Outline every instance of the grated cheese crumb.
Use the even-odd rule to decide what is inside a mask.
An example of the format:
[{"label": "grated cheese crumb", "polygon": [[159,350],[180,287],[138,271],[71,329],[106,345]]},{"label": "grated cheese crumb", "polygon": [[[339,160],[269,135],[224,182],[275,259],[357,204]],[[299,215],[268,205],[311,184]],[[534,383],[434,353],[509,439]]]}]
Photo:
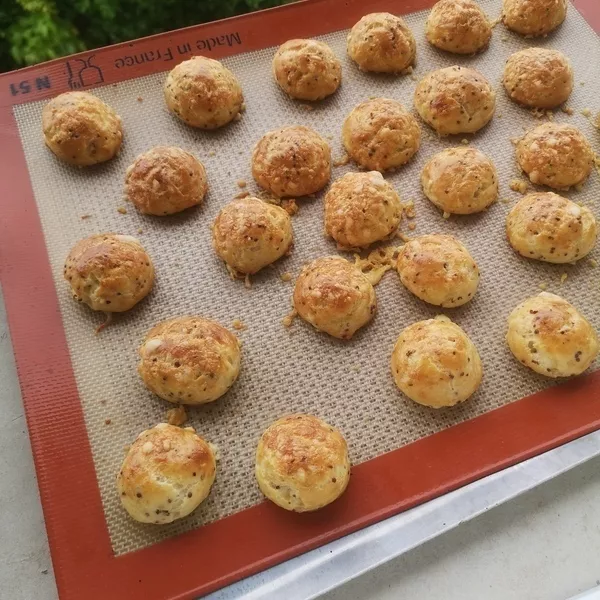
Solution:
[{"label": "grated cheese crumb", "polygon": [[292,324],[297,315],[297,311],[294,309],[287,315],[282,319],[282,324],[286,327],[290,328]]},{"label": "grated cheese crumb", "polygon": [[543,290],[546,290],[548,286],[547,283],[543,282],[541,282],[538,287]]},{"label": "grated cheese crumb", "polygon": [[280,275],[280,279],[285,282],[287,282],[291,281],[292,277],[292,274],[288,272],[284,272],[284,273]]},{"label": "grated cheese crumb", "polygon": [[237,186],[240,188],[245,188],[247,186],[247,182],[244,180],[238,180],[237,182]]},{"label": "grated cheese crumb", "polygon": [[124,215],[127,214],[127,209],[124,207],[118,207],[117,210],[119,213]]},{"label": "grated cheese crumb", "polygon": [[414,231],[416,227],[416,224],[413,222],[412,222],[408,224],[408,226],[409,230]]},{"label": "grated cheese crumb", "polygon": [[598,262],[594,259],[589,259],[588,262],[590,265],[590,266],[594,267],[594,268],[598,266]]},{"label": "grated cheese crumb", "polygon": [[357,254],[354,255],[355,261],[355,265],[369,280],[372,285],[377,285],[385,273],[389,270],[396,267],[397,258],[400,248],[392,246],[379,248],[370,252],[366,258],[362,258]]},{"label": "grated cheese crumb", "polygon": [[233,328],[239,331],[241,331],[247,329],[247,327],[241,320],[237,319],[235,319],[232,323]]},{"label": "grated cheese crumb", "polygon": [[586,117],[590,117],[592,114],[591,110],[588,108],[583,108],[585,109],[581,110],[581,114]]},{"label": "grated cheese crumb", "polygon": [[512,180],[511,181],[509,185],[509,186],[511,190],[524,194],[528,191],[528,186],[527,182],[521,179],[516,179],[516,178]]},{"label": "grated cheese crumb", "polygon": [[296,202],[295,199],[289,199],[282,201],[281,206],[290,216],[296,215],[295,214],[299,211],[299,207]]},{"label": "grated cheese crumb", "polygon": [[469,145],[470,143],[470,141],[468,139],[464,138],[462,139],[461,140],[461,144],[465,145]]},{"label": "grated cheese crumb", "polygon": [[449,219],[451,215],[451,213],[444,211],[442,215],[443,218],[445,219]]},{"label": "grated cheese crumb", "polygon": [[564,283],[568,277],[567,273],[563,273],[560,278],[560,283],[561,285],[564,284]]},{"label": "grated cheese crumb", "polygon": [[562,106],[561,109],[561,111],[569,115],[573,115],[574,114],[574,110],[572,108],[564,106]]},{"label": "grated cheese crumb", "polygon": [[503,204],[509,204],[511,200],[508,198],[505,198],[501,199],[501,201]]},{"label": "grated cheese crumb", "polygon": [[176,408],[169,409],[167,412],[167,421],[170,425],[179,426],[187,421],[187,414],[184,406],[181,405]]},{"label": "grated cheese crumb", "polygon": [[216,152],[214,151],[210,151],[208,154],[209,157],[214,157],[216,154]]},{"label": "grated cheese crumb", "polygon": [[344,154],[339,158],[335,160],[334,159],[333,166],[336,167],[347,165],[350,160],[348,154]]},{"label": "grated cheese crumb", "polygon": [[535,109],[530,110],[530,114],[531,114],[537,119],[541,119],[544,115],[545,117],[546,112],[545,110],[537,108],[533,108]]},{"label": "grated cheese crumb", "polygon": [[221,457],[220,452],[220,447],[216,444],[208,441],[208,445],[211,450],[212,451],[216,461],[220,461]]},{"label": "grated cheese crumb", "polygon": [[143,229],[142,228],[138,228],[137,231],[138,234],[142,234],[143,233]]}]

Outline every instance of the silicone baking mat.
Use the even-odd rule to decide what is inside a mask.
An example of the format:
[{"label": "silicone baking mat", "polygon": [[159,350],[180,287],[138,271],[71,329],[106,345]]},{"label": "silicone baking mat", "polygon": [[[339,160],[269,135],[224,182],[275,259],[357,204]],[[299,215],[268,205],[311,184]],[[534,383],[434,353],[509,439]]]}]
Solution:
[{"label": "silicone baking mat", "polygon": [[[572,301],[600,328],[598,271],[587,259],[574,266],[543,265],[516,257],[505,242],[504,219],[519,195],[509,190],[509,182],[519,176],[510,140],[538,122],[531,113],[508,102],[499,83],[506,56],[533,43],[496,26],[489,51],[475,57],[461,58],[436,51],[423,40],[424,12],[412,12],[434,2],[342,2],[318,0],[106,49],[5,76],[7,102],[17,104],[3,117],[7,219],[2,243],[4,287],[59,586],[63,597],[80,597],[85,583],[87,596],[160,598],[206,591],[597,427],[600,414],[595,373],[533,395],[553,383],[519,366],[504,345],[505,318],[518,302],[540,291],[540,284]],[[433,412],[400,396],[389,374],[390,352],[403,327],[441,312],[409,295],[392,272],[377,286],[379,308],[375,321],[349,342],[334,341],[297,320],[289,331],[280,322],[289,310],[293,283],[281,281],[283,272],[297,274],[305,261],[337,251],[322,234],[322,196],[299,200],[300,212],[294,217],[295,247],[292,255],[254,278],[251,289],[231,279],[211,248],[209,227],[220,208],[240,192],[239,180],[255,191],[250,172],[250,148],[267,130],[290,123],[310,125],[330,141],[334,159],[343,155],[339,137],[344,116],[358,103],[372,96],[392,97],[411,107],[416,80],[428,70],[454,64],[470,65],[481,71],[499,89],[496,117],[486,129],[467,140],[493,158],[499,172],[502,200],[482,215],[445,219],[419,192],[419,172],[432,153],[462,142],[462,137],[440,140],[423,125],[423,144],[415,160],[394,174],[386,175],[406,201],[415,201],[416,218],[400,225],[408,236],[434,232],[453,233],[465,243],[481,267],[482,278],[478,294],[465,308],[444,311],[468,332],[482,355],[485,379],[479,392],[463,406]],[[136,374],[137,347],[145,332],[158,320],[181,314],[202,314],[231,327],[235,319],[244,322],[242,375],[229,394],[210,406],[188,410],[189,424],[219,448],[218,478],[207,501],[191,517],[160,528],[135,523],[121,509],[113,484],[125,448],[141,430],[164,419],[169,405],[145,391]],[[292,515],[263,503],[253,478],[253,455],[260,432],[277,417],[293,411],[311,412],[338,426],[347,438],[355,471],[348,494],[325,510],[313,515]],[[158,272],[155,290],[146,301],[95,336],[99,316],[72,301],[62,279],[63,260],[76,239],[105,230],[137,235],[153,258]],[[58,162],[44,146],[40,131],[41,99],[68,89],[88,88],[115,108],[123,120],[125,143],[119,158],[93,169],[76,170]],[[203,207],[169,219],[144,218],[122,200],[124,170],[139,153],[157,144],[180,145],[197,155],[206,166],[210,190]],[[239,121],[217,132],[200,132],[183,126],[166,111],[162,94],[164,71],[195,52],[219,57],[240,78],[248,108]],[[346,27],[374,9],[404,14],[418,41],[418,61],[413,76],[386,77],[361,74],[345,55]],[[343,86],[331,99],[311,107],[286,98],[271,80],[270,65],[275,45],[289,38],[312,35],[329,43],[343,62]],[[574,114],[557,112],[553,118],[580,126],[598,152],[598,133],[583,112],[597,113],[599,86],[593,69],[600,59],[600,43],[589,24],[572,6],[566,22],[556,33],[534,44],[561,49],[573,62],[576,85],[568,105]],[[597,211],[598,181],[595,173],[581,190],[567,195]],[[156,583],[153,560],[171,560],[178,577]],[[96,573],[104,560],[110,563],[116,581],[87,581],[81,572]],[[492,19],[500,15],[500,0],[480,1]],[[334,169],[333,178],[355,168],[349,164]],[[202,564],[201,573],[181,570]]]}]

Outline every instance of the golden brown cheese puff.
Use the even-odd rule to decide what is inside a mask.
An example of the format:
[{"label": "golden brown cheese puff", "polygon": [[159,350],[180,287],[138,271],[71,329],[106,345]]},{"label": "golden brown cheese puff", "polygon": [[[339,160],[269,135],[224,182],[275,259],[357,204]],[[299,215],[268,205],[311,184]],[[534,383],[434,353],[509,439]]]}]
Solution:
[{"label": "golden brown cheese puff", "polygon": [[183,429],[165,423],[161,423],[139,434],[127,453],[117,477],[117,487],[122,505],[132,518],[143,523],[165,524],[188,515],[199,506],[208,495],[215,478],[216,468],[215,456],[209,444],[195,433],[191,427]]},{"label": "golden brown cheese puff", "polygon": [[567,11],[567,0],[503,0],[503,9],[502,20],[508,28],[527,37],[542,36],[547,34],[554,30],[565,20]]},{"label": "golden brown cheese puff", "polygon": [[302,414],[296,414],[281,418],[273,423],[261,436],[256,452],[255,473],[260,490],[270,500],[284,509],[299,512],[313,511],[323,507],[337,499],[346,489],[350,476],[350,465],[346,441],[338,430],[314,416]]},{"label": "golden brown cheese puff", "polygon": [[551,192],[529,194],[520,200],[509,213],[506,224],[507,237],[512,247],[523,256],[552,263],[571,263],[584,257],[594,248],[597,237],[597,227],[595,218],[589,209]]},{"label": "golden brown cheese puff", "polygon": [[511,351],[517,360],[537,373],[553,378],[577,375],[586,370],[596,358],[599,347],[598,336],[591,324],[569,302],[554,294],[543,292],[538,295],[528,299],[517,306],[509,316],[506,340]]},{"label": "golden brown cheese puff", "polygon": [[213,246],[216,252],[232,269],[243,274],[254,274],[264,267],[276,261],[290,250],[293,242],[293,233],[291,219],[288,213],[282,208],[253,197],[233,200],[220,211],[213,225]]},{"label": "golden brown cheese puff", "polygon": [[421,183],[424,192],[431,202],[447,213],[460,214],[470,214],[480,212],[484,210],[497,200],[498,192],[498,178],[496,170],[491,160],[479,150],[472,148],[459,147],[447,149],[433,156],[426,164],[421,175]]},{"label": "golden brown cheese puff", "polygon": [[154,269],[151,259],[138,240],[132,236],[109,233],[93,235],[77,242],[70,252],[65,262],[63,275],[71,287],[74,299],[87,305],[94,310],[109,312],[122,312],[130,309],[144,298],[151,291],[154,281]]},{"label": "golden brown cheese puff", "polygon": [[199,204],[203,201],[208,186],[205,169],[201,162],[191,154],[177,147],[157,146],[137,157],[133,164],[127,169],[125,187],[126,196],[136,207],[142,213],[160,216],[173,214]]},{"label": "golden brown cheese puff", "polygon": [[340,85],[342,74],[341,64],[331,48],[323,42],[307,39],[293,39],[282,44],[275,54],[272,64],[273,75],[280,88],[292,98],[310,101],[320,100],[334,93]]},{"label": "golden brown cheese puff", "polygon": [[345,119],[342,130],[342,141],[349,156],[360,166],[370,170],[385,171],[402,165],[408,162],[419,149],[421,136],[420,128],[416,119],[398,102],[394,100],[381,98],[376,98],[364,102],[355,107]]},{"label": "golden brown cheese puff", "polygon": [[403,246],[398,256],[397,269],[401,281],[407,289],[419,298],[430,304],[445,307],[459,307],[472,299],[477,289],[480,277],[477,265],[465,246],[455,238],[449,235],[437,235],[433,234],[414,238]]},{"label": "golden brown cheese puff", "polygon": [[324,187],[329,180],[331,171],[331,154],[329,145],[318,133],[307,127],[301,126],[288,126],[267,133],[259,140],[254,149],[252,157],[252,169],[253,177],[260,186],[279,197],[296,197],[315,193]]},{"label": "golden brown cheese puff", "polygon": [[366,247],[375,242],[386,238],[396,231],[402,216],[402,205],[398,194],[378,171],[363,173],[347,173],[333,183],[325,197],[325,232],[341,246],[347,248]]},{"label": "golden brown cheese puff", "polygon": [[360,70],[365,71],[385,73],[399,73],[413,64],[416,56],[416,43],[413,35],[403,19],[389,13],[372,13],[364,16],[352,27],[347,39],[347,52],[351,59],[356,62]]},{"label": "golden brown cheese puff", "polygon": [[58,158],[72,165],[87,166],[107,161],[114,157],[120,150],[123,135],[121,120],[112,108],[95,96],[86,92],[66,92],[50,100],[44,107],[42,113],[42,124],[45,143]]},{"label": "golden brown cheese puff", "polygon": [[547,186],[561,191],[584,182],[590,174],[594,163],[594,154],[590,145],[584,136],[576,127],[566,124],[547,122],[536,127],[527,133],[518,143],[516,147],[517,160],[521,168],[529,177],[532,183]]},{"label": "golden brown cheese puff", "polygon": [[235,336],[218,323],[195,316],[175,318],[158,323],[147,333],[139,350],[140,361],[138,365],[138,372],[147,388],[165,400],[181,404],[197,405],[214,401],[226,393],[238,377],[241,357],[239,340]]},{"label": "golden brown cheese puff", "polygon": [[205,129],[213,129],[221,127],[235,119],[240,112],[244,101],[241,86],[233,73],[218,61],[202,56],[195,56],[176,66],[167,76],[164,88],[165,100],[169,110],[186,123],[194,127]]},{"label": "golden brown cheese puff", "polygon": [[559,51],[543,48],[527,48],[511,55],[505,65],[503,80],[506,91],[511,99],[525,106],[544,109],[554,108],[565,102],[570,96],[573,86],[573,73],[569,60]]},{"label": "golden brown cheese puff", "polygon": [[391,370],[397,387],[412,400],[420,404],[434,408],[448,407],[467,400],[478,388],[482,379],[482,365],[477,349],[463,330],[444,315],[412,324],[401,332],[393,351],[391,361]]},{"label": "golden brown cheese puff", "polygon": [[414,101],[415,107],[422,119],[441,135],[446,135],[464,133],[474,133],[483,127],[492,119],[495,109],[495,100],[496,94],[485,77],[473,69],[457,66],[453,66],[434,71],[427,74],[420,80],[415,89]]},{"label": "golden brown cheese puff", "polygon": [[354,333],[372,319],[376,310],[376,297],[374,287],[360,270],[342,257],[332,256],[317,259],[305,266],[296,282],[293,298],[294,307],[299,316],[319,330],[341,339],[350,339]]},{"label": "golden brown cheese puff", "polygon": [[485,14],[478,4],[472,0],[441,0],[434,5],[428,17],[425,28],[426,38],[433,46],[446,51],[458,54],[474,54],[487,48],[492,34],[492,30],[490,22]]}]

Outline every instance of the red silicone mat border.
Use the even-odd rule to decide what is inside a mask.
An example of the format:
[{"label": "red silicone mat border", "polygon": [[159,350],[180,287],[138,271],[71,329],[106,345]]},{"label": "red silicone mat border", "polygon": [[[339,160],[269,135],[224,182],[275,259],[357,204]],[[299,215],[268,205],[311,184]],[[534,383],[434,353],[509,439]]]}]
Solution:
[{"label": "red silicone mat border", "polygon": [[[171,68],[177,59],[160,64],[156,60],[142,63],[131,72],[115,60],[159,50],[163,53],[194,41],[216,40],[209,55],[218,57],[277,44],[293,36],[311,36],[351,26],[362,14],[382,9],[405,14],[431,6],[435,0],[345,0],[312,0],[297,4],[156,36],[55,61],[0,76],[0,178],[4,210],[0,224],[0,273],[59,593],[63,600],[135,600],[192,599],[470,482],[600,428],[600,371],[556,386],[356,466],[347,493],[335,503],[315,514],[293,515],[266,502],[209,525],[130,554],[114,558],[106,526],[84,420],[63,327],[43,234],[11,105],[45,98],[69,89],[67,63],[92,58],[89,65],[102,68],[103,85]],[[576,0],[575,4],[595,30],[600,32],[600,4],[595,0]],[[241,41],[228,46],[227,37],[236,33]]]}]

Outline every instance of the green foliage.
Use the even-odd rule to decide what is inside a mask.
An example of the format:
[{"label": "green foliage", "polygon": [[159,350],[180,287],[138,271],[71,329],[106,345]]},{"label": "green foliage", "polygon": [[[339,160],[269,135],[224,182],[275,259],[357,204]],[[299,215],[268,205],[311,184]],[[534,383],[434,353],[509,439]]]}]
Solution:
[{"label": "green foliage", "polygon": [[87,49],[98,47],[243,13],[284,4],[291,0],[0,0],[0,71],[9,70],[67,55]]}]

